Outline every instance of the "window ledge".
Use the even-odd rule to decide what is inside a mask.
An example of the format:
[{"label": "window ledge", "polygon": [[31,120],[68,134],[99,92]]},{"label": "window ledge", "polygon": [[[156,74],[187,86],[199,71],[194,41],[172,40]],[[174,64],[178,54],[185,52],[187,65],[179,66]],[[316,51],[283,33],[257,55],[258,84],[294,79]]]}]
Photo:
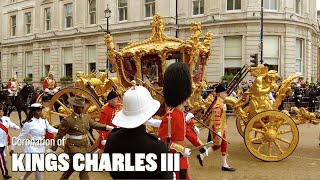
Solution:
[{"label": "window ledge", "polygon": [[118,23],[125,23],[129,21],[127,20],[120,20],[122,21],[118,21]]},{"label": "window ledge", "polygon": [[205,15],[203,14],[194,14],[196,15],[192,14],[192,17],[201,17]]},{"label": "window ledge", "polygon": [[226,13],[237,13],[241,12],[241,10],[226,10]]}]

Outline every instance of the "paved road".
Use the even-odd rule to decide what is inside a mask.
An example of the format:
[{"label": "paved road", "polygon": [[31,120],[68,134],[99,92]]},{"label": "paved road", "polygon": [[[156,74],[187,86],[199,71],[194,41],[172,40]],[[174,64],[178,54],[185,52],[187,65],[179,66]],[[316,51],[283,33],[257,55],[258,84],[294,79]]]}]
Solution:
[{"label": "paved road", "polygon": [[[242,138],[238,133],[235,126],[235,118],[232,116],[228,118],[228,139],[231,143],[229,146],[229,155],[228,164],[238,169],[236,172],[223,172],[220,170],[221,166],[220,152],[215,152],[205,159],[204,164],[204,168],[200,166],[195,158],[196,152],[190,157],[190,175],[195,179],[274,179],[320,179],[320,147],[318,146],[319,126],[311,125],[299,125],[300,140],[296,149],[292,155],[286,159],[280,162],[262,162],[251,155],[246,148]],[[103,172],[90,172],[90,179],[111,179],[107,173]],[[62,173],[60,172],[45,172],[44,180],[55,180],[59,178]],[[25,173],[21,172],[10,173],[13,177],[13,179],[18,179]],[[15,111],[11,116],[12,121],[18,124],[17,113]],[[11,156],[6,156],[9,171],[11,171]],[[202,131],[200,137],[203,141],[207,138],[207,131]],[[74,173],[69,180],[74,180],[78,179],[78,173]],[[13,130],[9,131],[12,136],[17,136],[19,132]],[[17,148],[17,152],[23,152],[22,147]],[[32,174],[29,179],[35,179]]]}]

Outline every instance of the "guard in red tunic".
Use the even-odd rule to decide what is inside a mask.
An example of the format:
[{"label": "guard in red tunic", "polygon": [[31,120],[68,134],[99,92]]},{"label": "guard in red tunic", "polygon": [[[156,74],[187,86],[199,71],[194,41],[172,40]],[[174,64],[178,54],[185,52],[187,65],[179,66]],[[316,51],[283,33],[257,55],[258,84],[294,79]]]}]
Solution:
[{"label": "guard in red tunic", "polygon": [[176,176],[176,179],[190,179],[188,175],[188,157],[191,153],[190,149],[186,147],[186,126],[184,110],[184,102],[188,99],[192,92],[190,71],[186,64],[179,62],[170,65],[166,70],[164,76],[164,85],[163,89],[165,102],[169,109],[163,117],[159,130],[159,136],[161,140],[169,144],[169,152],[174,153],[181,153],[180,162],[180,172],[175,172]]},{"label": "guard in red tunic", "polygon": [[44,79],[43,86],[43,91],[48,94],[53,96],[54,94],[58,92],[60,87],[58,87],[58,84],[54,78],[54,74],[53,71],[49,71],[48,76]]},{"label": "guard in red tunic", "polygon": [[[225,139],[226,137],[226,133],[225,131],[227,123],[226,120],[226,107],[224,103],[225,98],[226,100],[227,94],[226,90],[224,86],[220,84],[216,87],[216,91],[217,99],[212,108],[212,113],[210,121],[210,128],[217,133],[217,134]],[[197,155],[197,157],[201,165],[204,158],[206,156],[212,152],[220,149],[221,150],[222,164],[222,171],[234,171],[237,169],[230,167],[227,163],[227,142],[218,137],[214,134],[210,132],[211,136],[210,136],[214,143],[214,146],[211,147],[207,149],[207,155],[203,154]]]},{"label": "guard in red tunic", "polygon": [[[112,125],[112,121],[114,117],[119,110],[118,99],[118,94],[114,91],[113,90],[108,93],[106,101],[107,101],[107,104],[100,114],[100,118],[99,123],[115,127],[116,129],[116,127],[113,123]],[[99,131],[99,141],[98,148],[102,150],[104,150],[104,146],[108,137],[109,131],[108,132],[104,131]]]}]

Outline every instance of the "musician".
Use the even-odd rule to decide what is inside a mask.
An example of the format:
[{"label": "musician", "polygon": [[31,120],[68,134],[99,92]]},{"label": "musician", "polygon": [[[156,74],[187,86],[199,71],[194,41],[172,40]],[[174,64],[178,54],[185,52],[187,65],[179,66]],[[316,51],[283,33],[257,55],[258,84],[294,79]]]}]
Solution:
[{"label": "musician", "polygon": [[10,99],[10,103],[12,103],[17,95],[20,89],[22,88],[20,84],[17,80],[17,78],[15,74],[9,81],[8,84],[8,90]]},{"label": "musician", "polygon": [[[115,127],[116,129],[116,127],[112,122],[113,119],[120,108],[118,104],[119,95],[113,90],[108,93],[106,101],[107,101],[107,104],[100,114],[100,118],[99,123]],[[99,149],[104,150],[104,146],[110,132],[103,131],[99,131],[99,138],[100,140],[98,146]]]},{"label": "musician", "polygon": [[[163,116],[158,135],[161,139],[163,141],[170,144],[169,152],[174,153],[181,153],[180,162],[180,171],[176,172],[176,179],[191,179],[188,175],[188,158],[191,154],[191,150],[186,147],[186,126],[184,110],[184,105],[185,101],[189,98],[192,92],[191,81],[191,77],[189,69],[187,65],[178,61],[177,63],[172,64],[166,69],[163,80],[164,84],[163,90],[164,94],[164,98],[166,103],[169,108],[165,115]],[[169,142],[167,142],[168,132],[169,130],[171,135]],[[168,130],[170,126],[172,129]]]},{"label": "musician", "polygon": [[[216,88],[217,99],[215,103],[212,108],[213,114],[212,112],[210,123],[210,127],[213,131],[217,132],[218,135],[224,138],[226,138],[226,131],[225,133],[226,125],[226,110],[224,102],[227,96],[226,88],[219,84]],[[211,134],[211,138],[214,142],[214,146],[211,147],[207,149],[207,154],[211,154],[210,153],[219,149],[221,150],[222,166],[221,170],[224,171],[234,171],[237,169],[230,167],[227,163],[227,141],[223,140],[214,134],[210,133]],[[205,154],[201,154],[196,157],[202,161],[199,161],[201,165],[206,155]]]},{"label": "musician", "polygon": [[43,88],[44,92],[48,94],[53,96],[55,93],[59,91],[59,89],[58,84],[54,78],[54,73],[53,71],[49,71],[48,75],[44,80],[43,84]]}]

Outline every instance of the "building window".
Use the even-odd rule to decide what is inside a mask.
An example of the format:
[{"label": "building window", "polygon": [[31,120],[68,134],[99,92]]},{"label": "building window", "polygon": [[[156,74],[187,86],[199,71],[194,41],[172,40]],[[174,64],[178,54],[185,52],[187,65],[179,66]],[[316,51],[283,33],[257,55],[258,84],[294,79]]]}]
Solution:
[{"label": "building window", "polygon": [[274,70],[278,71],[279,55],[279,37],[277,36],[264,36],[263,43],[263,57],[264,63],[269,65],[269,70]]},{"label": "building window", "polygon": [[145,17],[153,17],[155,14],[155,0],[145,0]]},{"label": "building window", "polygon": [[297,73],[301,73],[302,75],[303,71],[303,40],[301,39],[296,39],[296,57],[295,70]]},{"label": "building window", "polygon": [[50,69],[50,49],[44,49],[43,52],[43,75],[45,78],[48,74]]},{"label": "building window", "polygon": [[45,29],[46,31],[50,31],[51,29],[51,8],[45,8],[44,13],[45,11]]},{"label": "building window", "polygon": [[271,10],[277,10],[277,0],[264,0],[264,9]]},{"label": "building window", "polygon": [[302,1],[300,0],[296,0],[296,13],[298,14],[302,14]]},{"label": "building window", "polygon": [[70,3],[69,4],[65,4],[65,27],[68,28],[73,27],[73,7],[72,5],[74,4]]},{"label": "building window", "polygon": [[237,10],[241,10],[241,0],[227,0],[227,11]]},{"label": "building window", "polygon": [[123,21],[127,20],[127,0],[118,0],[118,5],[119,17],[119,21]]},{"label": "building window", "polygon": [[96,0],[89,0],[89,24],[96,24]]},{"label": "building window", "polygon": [[72,68],[73,61],[72,48],[70,47],[66,48],[64,48],[63,51],[64,68],[64,75],[66,76],[73,77],[73,66]]},{"label": "building window", "polygon": [[129,44],[127,43],[117,43],[118,47],[118,50],[120,50],[127,46]]},{"label": "building window", "polygon": [[31,52],[26,52],[25,57],[26,72],[25,76],[28,77],[32,78],[33,76],[33,69],[32,71],[33,63],[33,53]]},{"label": "building window", "polygon": [[229,75],[233,74],[234,75],[239,71],[241,70],[242,64],[242,37],[225,37],[224,52],[224,75]]},{"label": "building window", "polygon": [[11,16],[10,20],[11,18],[11,36],[16,36],[16,16],[14,15],[15,16]]},{"label": "building window", "polygon": [[194,0],[192,1],[193,7],[193,15],[199,15],[204,14],[204,0]]},{"label": "building window", "polygon": [[31,12],[27,12],[29,13],[25,13],[25,34],[30,34],[31,32]]},{"label": "building window", "polygon": [[11,56],[11,74],[14,75],[18,73],[18,54],[16,53],[12,53]]},{"label": "building window", "polygon": [[87,65],[88,75],[91,71],[96,70],[96,46],[94,45],[90,45],[88,46],[87,47],[87,59],[88,67]]}]

